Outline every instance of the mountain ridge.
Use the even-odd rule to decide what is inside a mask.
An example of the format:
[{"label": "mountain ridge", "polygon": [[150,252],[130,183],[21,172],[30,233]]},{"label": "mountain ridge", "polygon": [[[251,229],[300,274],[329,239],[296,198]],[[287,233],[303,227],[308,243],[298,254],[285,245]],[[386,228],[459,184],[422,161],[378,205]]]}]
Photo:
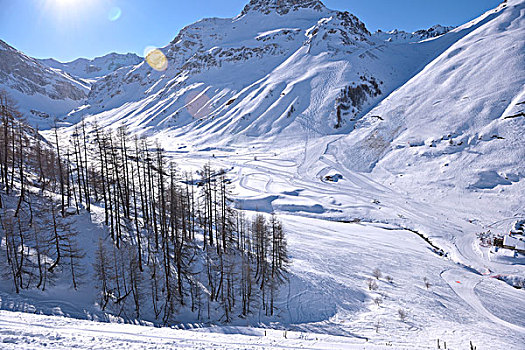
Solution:
[{"label": "mountain ridge", "polygon": [[285,15],[291,11],[296,11],[300,9],[311,9],[317,11],[325,10],[327,9],[321,1],[317,0],[251,0],[243,9],[240,15],[241,16],[245,15],[251,11],[259,12],[267,15],[271,13],[271,12],[275,12],[281,15]]},{"label": "mountain ridge", "polygon": [[59,69],[81,79],[90,80],[99,78],[111,73],[120,68],[135,65],[141,62],[144,59],[133,53],[120,54],[113,52],[102,56],[91,59],[83,58],[78,58],[74,60],[66,62],[61,62],[53,58],[41,59],[39,61],[48,66],[54,68]]},{"label": "mountain ridge", "polygon": [[421,29],[410,33],[405,31],[396,29],[388,31],[379,30],[372,34],[384,41],[407,42],[415,42],[428,39],[434,38],[445,34],[456,28],[455,26],[443,26],[438,24],[426,29]]}]

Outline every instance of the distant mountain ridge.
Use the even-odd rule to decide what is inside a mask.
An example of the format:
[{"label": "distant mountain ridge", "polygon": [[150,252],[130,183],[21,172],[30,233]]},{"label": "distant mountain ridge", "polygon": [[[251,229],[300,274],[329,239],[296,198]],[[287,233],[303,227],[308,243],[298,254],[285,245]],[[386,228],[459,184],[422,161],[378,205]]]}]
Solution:
[{"label": "distant mountain ridge", "polygon": [[381,39],[381,40],[393,42],[415,42],[423,40],[437,37],[447,33],[456,28],[457,27],[451,26],[435,25],[428,29],[423,29],[410,33],[405,31],[399,30],[393,30],[386,32],[379,30],[373,34],[374,36]]},{"label": "distant mountain ridge", "polygon": [[79,58],[66,63],[60,62],[52,58],[39,60],[41,62],[50,67],[58,69],[68,73],[73,76],[84,79],[93,79],[102,77],[123,67],[132,66],[139,63],[144,59],[133,53],[121,54],[115,53],[111,53],[106,55],[92,59]]},{"label": "distant mountain ridge", "polygon": [[[302,128],[302,118],[310,118],[318,134],[344,133],[350,131],[367,110],[405,82],[455,40],[451,37],[417,46],[408,45],[400,47],[390,44],[391,40],[376,34],[371,34],[364,23],[348,12],[327,9],[321,1],[307,0],[251,0],[235,18],[207,18],[183,28],[169,44],[161,49],[169,61],[167,71],[156,72],[144,62],[107,75],[93,84],[86,107],[72,116],[79,118],[85,114],[95,115],[111,109],[111,124],[116,122],[133,125],[139,130],[159,131],[167,129],[188,128],[185,133],[200,133],[202,128],[220,128],[229,135],[276,135],[285,129]],[[452,28],[435,26],[429,29],[416,32],[411,38],[396,42],[402,44],[437,38]],[[315,81],[324,82],[327,86],[323,89]]]}]

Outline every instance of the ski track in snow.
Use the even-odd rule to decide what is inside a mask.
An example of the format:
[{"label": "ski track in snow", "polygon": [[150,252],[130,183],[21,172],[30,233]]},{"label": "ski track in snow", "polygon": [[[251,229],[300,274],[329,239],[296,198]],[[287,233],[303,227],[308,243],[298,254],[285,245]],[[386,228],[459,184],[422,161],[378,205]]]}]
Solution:
[{"label": "ski track in snow", "polygon": [[[24,314],[0,311],[0,349],[36,349],[45,348],[58,350],[65,349],[179,349],[183,348],[194,349],[310,349],[360,349],[364,347],[372,349],[382,349],[401,348],[403,343],[386,342],[382,344],[370,344],[364,339],[359,339],[301,332],[266,330],[261,329],[257,330],[240,328],[234,328],[223,334],[220,328],[209,332],[197,331],[188,331],[165,328],[155,328],[140,326],[117,324],[108,324],[70,319],[61,317]],[[430,348],[425,345],[420,348]]]},{"label": "ski track in snow", "polygon": [[442,272],[441,277],[447,282],[457,295],[467,302],[472,308],[485,317],[496,323],[520,333],[525,334],[525,328],[503,320],[488,311],[483,305],[477,296],[474,290],[476,286],[480,283],[483,278],[491,278],[489,277],[477,276],[462,269],[453,269]]},{"label": "ski track in snow", "polygon": [[[318,168],[315,162],[311,162],[312,171],[307,169],[304,163],[299,163],[297,167],[302,167],[303,171],[291,172],[289,166],[279,168],[279,160],[274,160],[271,167],[266,165],[267,161],[262,157],[257,161],[242,163],[229,160],[231,166],[239,168],[238,175],[242,178],[238,185],[246,190],[270,196],[277,193],[271,191],[271,184],[277,182],[283,182],[292,188],[300,188],[317,193],[317,199],[331,194],[338,195],[343,193],[352,197],[361,197],[376,198],[388,204],[389,207],[396,207],[397,211],[408,216],[416,217],[422,222],[432,220],[437,220],[435,209],[422,203],[418,203],[367,177],[347,170],[342,165],[330,160],[322,154],[317,159],[332,169],[337,169],[349,183],[343,185],[337,184],[338,189],[334,190],[334,184],[322,182],[320,178],[321,170],[312,176],[313,170]],[[524,328],[504,321],[489,312],[481,303],[474,293],[474,288],[482,277],[470,271],[455,268],[448,270],[442,274],[443,279],[448,283],[455,293],[484,317],[491,321],[523,334]],[[461,256],[460,261],[466,262],[475,269],[481,272],[488,269],[487,262],[473,249],[474,243],[472,235],[459,235],[456,241],[455,246]],[[252,177],[266,178],[258,185],[249,185]],[[448,224],[441,224],[445,231]],[[505,265],[497,264],[499,268],[505,268]],[[460,278],[463,284],[455,283]],[[314,256],[320,258],[318,254],[310,252]],[[319,180],[312,183],[312,179]]]}]

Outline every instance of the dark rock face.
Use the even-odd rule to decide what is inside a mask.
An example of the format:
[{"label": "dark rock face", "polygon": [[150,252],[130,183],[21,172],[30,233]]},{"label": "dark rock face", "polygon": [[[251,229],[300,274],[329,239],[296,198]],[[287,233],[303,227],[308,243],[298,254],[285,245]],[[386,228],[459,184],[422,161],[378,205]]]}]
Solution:
[{"label": "dark rock face", "polygon": [[251,0],[249,4],[245,6],[241,14],[241,16],[251,11],[256,11],[260,12],[264,14],[270,14],[271,12],[275,12],[281,15],[287,14],[291,11],[296,11],[299,9],[304,9],[308,8],[320,11],[326,8],[322,2],[318,0]]},{"label": "dark rock face", "polygon": [[27,95],[42,94],[54,100],[68,99],[79,101],[87,96],[86,91],[72,81],[41,64],[38,61],[23,54],[11,47],[4,42],[0,41],[0,84],[21,92]]},{"label": "dark rock face", "polygon": [[[374,98],[382,94],[380,87],[383,82],[379,82],[373,77],[368,77],[364,75],[360,77],[360,82],[356,84],[355,82],[341,90],[340,94],[336,99],[336,116],[337,118],[335,128],[338,129],[346,122],[355,122],[357,117],[361,113],[361,108],[370,98]],[[348,116],[348,121],[343,117]],[[380,116],[376,118],[382,119]]]}]

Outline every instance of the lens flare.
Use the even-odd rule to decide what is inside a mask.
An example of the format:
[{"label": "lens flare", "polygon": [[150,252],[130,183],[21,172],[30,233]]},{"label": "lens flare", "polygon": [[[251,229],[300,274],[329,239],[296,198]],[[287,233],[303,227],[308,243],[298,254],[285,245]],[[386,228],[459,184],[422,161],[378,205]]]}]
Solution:
[{"label": "lens flare", "polygon": [[108,13],[108,19],[111,21],[116,21],[120,18],[122,14],[122,10],[118,7],[115,6],[110,9]]},{"label": "lens flare", "polygon": [[206,95],[206,90],[200,92],[196,91],[192,91],[186,96],[185,101],[186,105],[185,106],[188,113],[194,118],[199,119],[208,116],[212,112],[211,108],[209,104],[211,99]]},{"label": "lens flare", "polygon": [[156,48],[148,48],[150,49],[146,49],[145,59],[148,64],[149,64],[152,69],[159,71],[164,71],[167,69],[168,65],[168,61],[166,57],[162,52],[162,51]]}]

